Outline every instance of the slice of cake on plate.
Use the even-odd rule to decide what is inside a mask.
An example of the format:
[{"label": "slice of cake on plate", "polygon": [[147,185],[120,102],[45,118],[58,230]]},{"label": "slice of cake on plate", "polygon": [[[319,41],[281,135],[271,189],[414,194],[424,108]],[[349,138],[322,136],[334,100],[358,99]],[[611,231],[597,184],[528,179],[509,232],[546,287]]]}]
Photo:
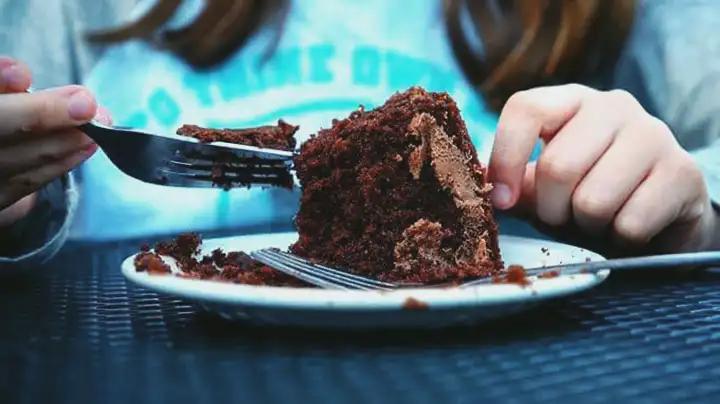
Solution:
[{"label": "slice of cake on plate", "polygon": [[486,170],[480,163],[456,104],[446,93],[434,93],[415,87],[389,98],[384,105],[370,111],[359,109],[343,120],[335,120],[330,129],[323,129],[302,145],[294,166],[303,191],[299,211],[295,220],[300,239],[289,248],[295,254],[325,264],[387,281],[428,283],[496,275],[503,269],[498,243],[498,233],[490,198],[491,186],[486,179]]}]

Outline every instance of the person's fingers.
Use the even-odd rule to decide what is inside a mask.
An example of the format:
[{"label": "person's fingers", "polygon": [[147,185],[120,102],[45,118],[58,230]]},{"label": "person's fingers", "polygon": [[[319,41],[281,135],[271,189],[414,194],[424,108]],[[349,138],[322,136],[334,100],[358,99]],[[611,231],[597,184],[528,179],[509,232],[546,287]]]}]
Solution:
[{"label": "person's fingers", "polygon": [[[663,150],[673,147],[663,136],[651,136],[667,130],[665,124],[655,119],[646,119],[633,122],[621,129],[610,148],[602,156],[577,187],[572,197],[572,215],[578,227],[588,233],[597,234],[606,229],[623,205],[648,175],[663,154]],[[644,140],[656,138],[652,143]]]},{"label": "person's fingers", "polygon": [[703,212],[705,198],[688,196],[704,195],[697,189],[703,187],[702,173],[697,169],[691,157],[683,153],[678,153],[679,158],[656,165],[647,177],[635,190],[617,214],[613,223],[613,229],[619,239],[630,245],[644,245],[663,230],[673,223],[696,220]]},{"label": "person's fingers", "polygon": [[27,135],[25,141],[13,143],[0,148],[0,181],[13,177],[27,171],[36,169],[42,165],[55,163],[64,159],[69,155],[80,151],[93,148],[95,144],[92,140],[79,130],[69,129],[59,132],[52,132],[39,134],[31,136]]},{"label": "person's fingers", "polygon": [[4,56],[0,56],[0,94],[23,92],[29,88],[31,84],[31,73],[29,68],[23,64],[11,58]]},{"label": "person's fingers", "polygon": [[549,225],[558,226],[568,221],[572,216],[572,198],[574,190],[612,143],[623,120],[624,113],[611,113],[613,106],[609,105],[608,97],[605,93],[603,98],[598,96],[588,98],[577,113],[555,136],[544,148],[538,160],[536,177],[537,199],[539,203],[537,207],[538,218]]},{"label": "person's fingers", "polygon": [[0,183],[0,210],[12,205],[19,200],[36,191],[55,179],[64,175],[83,162],[88,158],[97,150],[96,145],[88,149],[75,152],[58,161],[43,165],[34,170],[28,171]]},{"label": "person's fingers", "polygon": [[95,116],[97,108],[95,100],[87,90],[79,86],[70,86],[32,93],[0,94],[0,136],[16,134],[20,131],[50,131],[77,126],[90,120]]},{"label": "person's fingers", "polygon": [[545,87],[519,92],[509,98],[501,113],[489,165],[489,176],[495,187],[493,193],[493,202],[497,208],[506,209],[513,207],[519,197],[521,185],[526,165],[539,137],[548,140],[577,113],[584,99],[596,91],[580,85],[565,85],[553,87]]}]

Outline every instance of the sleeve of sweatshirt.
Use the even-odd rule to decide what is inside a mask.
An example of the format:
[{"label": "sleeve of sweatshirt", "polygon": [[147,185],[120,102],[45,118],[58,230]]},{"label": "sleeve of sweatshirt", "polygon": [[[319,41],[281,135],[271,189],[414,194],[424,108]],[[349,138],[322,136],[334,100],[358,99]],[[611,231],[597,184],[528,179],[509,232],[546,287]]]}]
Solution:
[{"label": "sleeve of sweatshirt", "polygon": [[36,204],[32,211],[24,218],[8,227],[1,229],[0,238],[0,272],[32,268],[42,265],[53,257],[62,246],[67,239],[74,214],[77,205],[78,195],[73,176],[69,175],[49,184],[39,192]]},{"label": "sleeve of sweatshirt", "polygon": [[720,37],[717,33],[717,28],[720,24],[720,9],[716,0],[640,0],[632,35],[615,73],[615,87],[627,89],[637,97],[648,111],[668,124],[682,146],[691,153],[704,173],[711,199],[716,203],[720,202]]},{"label": "sleeve of sweatshirt", "polygon": [[711,145],[691,151],[691,153],[702,170],[704,174],[710,197],[714,204],[720,208],[720,139],[714,141]]}]

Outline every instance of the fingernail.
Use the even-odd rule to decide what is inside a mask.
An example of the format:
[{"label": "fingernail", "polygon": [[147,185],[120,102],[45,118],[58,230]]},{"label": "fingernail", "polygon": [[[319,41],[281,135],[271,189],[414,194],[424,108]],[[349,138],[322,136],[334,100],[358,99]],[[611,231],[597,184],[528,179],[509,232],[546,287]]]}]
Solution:
[{"label": "fingernail", "polygon": [[73,94],[72,94],[68,102],[68,113],[72,119],[83,120],[93,116],[94,108],[93,101],[87,93],[83,91],[79,91]]},{"label": "fingernail", "polygon": [[23,85],[24,78],[22,73],[17,65],[12,65],[4,68],[0,74],[2,81],[5,85],[5,87],[15,87]]},{"label": "fingernail", "polygon": [[492,196],[492,200],[494,205],[500,208],[504,208],[508,206],[511,202],[512,194],[510,188],[506,185],[502,183],[494,183],[493,186]]}]

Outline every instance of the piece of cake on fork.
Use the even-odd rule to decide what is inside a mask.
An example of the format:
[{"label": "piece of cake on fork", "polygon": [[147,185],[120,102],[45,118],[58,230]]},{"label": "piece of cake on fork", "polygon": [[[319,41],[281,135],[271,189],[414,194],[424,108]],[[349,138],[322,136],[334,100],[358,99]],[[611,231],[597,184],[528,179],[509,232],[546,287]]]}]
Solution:
[{"label": "piece of cake on fork", "polygon": [[202,127],[197,125],[187,124],[180,127],[176,133],[181,136],[191,137],[199,140],[204,143],[221,142],[266,148],[291,151],[295,149],[297,141],[296,142],[295,135],[299,127],[288,123],[279,119],[277,125],[269,125],[251,128],[233,129],[215,129]]}]

